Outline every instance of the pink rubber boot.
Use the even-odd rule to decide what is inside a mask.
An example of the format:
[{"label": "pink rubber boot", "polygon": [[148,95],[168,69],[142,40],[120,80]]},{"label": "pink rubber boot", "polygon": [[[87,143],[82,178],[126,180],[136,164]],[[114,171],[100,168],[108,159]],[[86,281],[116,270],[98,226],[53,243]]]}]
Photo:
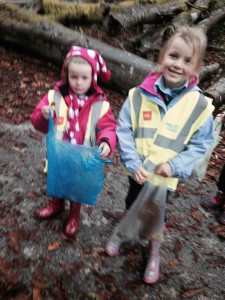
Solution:
[{"label": "pink rubber boot", "polygon": [[144,282],[148,283],[146,284],[151,284],[156,283],[159,279],[159,273],[160,257],[160,253],[159,255],[161,243],[158,241],[152,241],[151,249],[149,258],[144,275]]},{"label": "pink rubber boot", "polygon": [[65,230],[65,234],[70,237],[74,236],[78,230],[79,229],[80,213],[81,204],[80,203],[76,203],[70,202],[70,208],[69,217],[66,226]]},{"label": "pink rubber boot", "polygon": [[40,210],[37,215],[38,215],[38,217],[42,219],[46,219],[54,216],[64,210],[64,201],[65,203],[64,199],[56,198],[52,198],[51,203],[45,207]]}]

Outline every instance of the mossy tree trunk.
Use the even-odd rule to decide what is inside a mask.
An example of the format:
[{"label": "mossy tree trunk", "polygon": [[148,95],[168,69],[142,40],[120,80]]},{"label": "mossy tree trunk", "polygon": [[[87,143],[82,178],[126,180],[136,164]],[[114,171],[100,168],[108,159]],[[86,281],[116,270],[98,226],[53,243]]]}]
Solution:
[{"label": "mossy tree trunk", "polygon": [[0,1],[0,42],[10,43],[45,59],[60,65],[62,64],[63,60],[71,45],[77,45],[83,47],[91,48],[98,51],[103,57],[112,73],[112,78],[110,86],[114,89],[126,92],[132,87],[138,85],[150,71],[152,71],[154,64],[129,52],[115,48],[95,39],[88,37],[66,27],[56,22],[48,20],[48,18],[34,14],[25,10],[19,9],[15,6],[9,5]]},{"label": "mossy tree trunk", "polygon": [[187,7],[184,1],[176,1],[168,3],[161,5],[150,4],[142,5],[138,4],[134,6],[129,8],[123,13],[119,13],[115,14],[111,13],[105,16],[105,20],[103,22],[106,33],[113,36],[120,34],[121,30],[126,29],[133,26],[144,24],[154,23],[158,23],[162,22],[163,17],[172,18],[176,14],[184,11]]}]

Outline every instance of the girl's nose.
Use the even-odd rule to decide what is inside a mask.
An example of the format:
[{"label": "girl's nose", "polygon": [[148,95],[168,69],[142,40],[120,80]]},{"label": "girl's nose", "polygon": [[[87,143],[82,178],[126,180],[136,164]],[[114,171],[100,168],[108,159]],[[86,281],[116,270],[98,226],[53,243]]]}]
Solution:
[{"label": "girl's nose", "polygon": [[175,61],[174,64],[174,68],[179,69],[181,69],[181,65],[182,65],[180,61]]}]

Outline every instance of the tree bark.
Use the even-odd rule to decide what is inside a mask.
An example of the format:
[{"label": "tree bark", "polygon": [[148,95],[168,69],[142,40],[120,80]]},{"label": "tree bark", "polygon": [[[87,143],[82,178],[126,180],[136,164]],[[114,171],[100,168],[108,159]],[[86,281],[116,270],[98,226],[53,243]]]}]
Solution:
[{"label": "tree bark", "polygon": [[138,53],[140,53],[140,56],[144,57],[148,57],[147,54],[152,50],[159,50],[162,46],[163,44],[176,30],[178,28],[182,25],[191,25],[193,24],[199,19],[203,9],[207,9],[209,4],[209,0],[197,0],[195,4],[196,7],[199,7],[199,9],[193,8],[190,9],[190,11],[181,12],[181,13],[174,17],[170,24],[161,28],[162,29],[158,28],[157,31],[153,35],[149,35],[144,37],[139,42],[140,47],[139,45]]},{"label": "tree bark", "polygon": [[201,70],[199,76],[199,80],[201,83],[205,81],[207,81],[207,79],[208,79],[213,75],[218,74],[220,69],[220,64],[216,63],[215,64],[207,65],[209,66],[204,66]]},{"label": "tree bark", "polygon": [[112,36],[119,34],[122,29],[126,29],[135,25],[154,23],[161,23],[163,16],[166,16],[172,18],[174,15],[183,11],[187,8],[186,4],[182,1],[176,1],[160,5],[149,4],[143,5],[136,5],[129,9],[127,9],[125,13],[111,14],[110,13],[104,18],[108,18],[104,22],[105,26],[104,28],[107,33]]},{"label": "tree bark", "polygon": [[[161,33],[163,30],[164,26],[162,25],[157,25],[149,28],[146,33],[143,34],[143,37],[140,37],[139,40],[137,38],[136,40],[133,44],[136,49],[136,51],[135,51],[137,54],[138,55],[145,58],[147,57],[147,54],[149,54],[148,58],[150,59],[150,56],[152,54],[152,57],[151,59],[154,61],[155,60],[154,53],[155,55],[155,50],[157,50],[157,54],[160,49],[160,46],[163,42],[163,37],[161,34]],[[151,54],[151,49],[152,51],[152,53]]]},{"label": "tree bark", "polygon": [[212,98],[214,103],[213,103],[216,107],[217,108],[224,104],[225,104],[225,74],[223,74],[223,76],[208,89],[206,90],[204,94],[207,96]]},{"label": "tree bark", "polygon": [[111,3],[107,2],[107,3],[104,2],[100,3],[100,9],[103,16],[105,16],[109,14],[110,13],[120,13],[124,12],[128,9],[133,8],[136,4],[136,2],[132,0],[133,1],[127,1],[116,3]]},{"label": "tree bark", "polygon": [[47,15],[53,20],[59,22],[68,26],[68,27],[78,23],[82,24],[85,23],[101,23],[103,19],[103,13],[102,15],[100,4],[92,2],[90,3],[78,2],[80,3],[72,2],[67,3],[63,1],[55,0],[53,1],[48,1],[44,2],[43,10],[45,15]]},{"label": "tree bark", "polygon": [[112,78],[109,87],[116,90],[126,93],[131,88],[138,85],[153,69],[155,63],[139,57],[126,51],[117,49],[95,39],[83,35],[77,32],[65,27],[58,23],[49,20],[45,17],[34,14],[25,10],[19,9],[15,6],[9,5],[0,1],[0,38],[1,42],[10,43],[58,65],[62,65],[63,60],[71,45],[75,45],[96,50],[102,55],[112,73]]},{"label": "tree bark", "polygon": [[8,3],[17,5],[21,7],[30,8],[35,12],[40,12],[43,8],[43,0],[8,0]]},{"label": "tree bark", "polygon": [[219,9],[212,12],[209,17],[205,19],[198,23],[198,27],[199,27],[206,33],[216,24],[225,17],[225,4],[223,7],[219,8]]},{"label": "tree bark", "polygon": [[[167,40],[176,30],[178,28],[182,25],[191,25],[197,22],[199,19],[202,13],[202,10],[204,10],[208,9],[209,4],[210,0],[198,0],[195,2],[195,6],[194,9],[191,5],[192,8],[188,11],[183,12],[178,15],[172,20],[171,24],[166,27],[165,28],[163,34],[164,40]],[[197,8],[198,6],[198,10]]]},{"label": "tree bark", "polygon": [[192,22],[194,23],[200,19],[202,12],[203,11],[208,9],[209,7],[210,0],[197,0],[194,5],[195,6],[191,6],[192,8],[190,9],[192,18]]}]

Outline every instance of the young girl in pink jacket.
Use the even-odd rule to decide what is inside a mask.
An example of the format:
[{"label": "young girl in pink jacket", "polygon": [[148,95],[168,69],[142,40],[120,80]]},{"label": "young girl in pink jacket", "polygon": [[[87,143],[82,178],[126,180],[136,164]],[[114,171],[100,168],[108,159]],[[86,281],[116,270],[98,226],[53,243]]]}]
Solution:
[{"label": "young girl in pink jacket", "polygon": [[[61,81],[57,82],[53,90],[49,91],[41,100],[35,109],[31,117],[31,122],[36,129],[44,133],[48,133],[48,120],[52,112],[55,125],[57,129],[56,136],[58,139],[67,140],[72,144],[76,144],[90,146],[101,146],[102,149],[100,157],[104,158],[109,156],[113,151],[116,145],[116,132],[115,134],[116,123],[109,103],[104,93],[97,83],[98,75],[102,81],[106,81],[110,80],[111,72],[107,70],[105,62],[98,52],[90,49],[72,46],[64,61],[62,69],[62,77]],[[66,236],[74,236],[78,230],[79,224],[81,203],[70,202],[70,208],[69,217],[65,229]],[[38,217],[42,219],[47,219],[61,212],[64,208],[66,199],[52,198],[50,204],[43,208],[38,213]]]}]

